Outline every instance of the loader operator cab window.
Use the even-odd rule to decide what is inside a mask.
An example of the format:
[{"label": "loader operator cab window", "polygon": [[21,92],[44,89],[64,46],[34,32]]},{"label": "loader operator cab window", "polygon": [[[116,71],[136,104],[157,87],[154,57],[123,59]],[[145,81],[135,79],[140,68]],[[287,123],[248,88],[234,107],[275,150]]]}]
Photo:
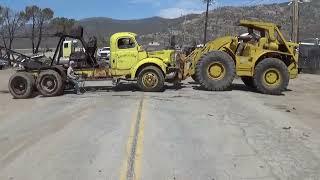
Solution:
[{"label": "loader operator cab window", "polygon": [[121,49],[130,49],[135,47],[136,45],[134,41],[130,38],[122,38],[118,40],[118,48]]},{"label": "loader operator cab window", "polygon": [[248,28],[248,32],[244,34],[240,35],[239,39],[246,43],[249,42],[249,43],[253,43],[258,42],[262,35],[260,31],[255,30],[252,28]]}]

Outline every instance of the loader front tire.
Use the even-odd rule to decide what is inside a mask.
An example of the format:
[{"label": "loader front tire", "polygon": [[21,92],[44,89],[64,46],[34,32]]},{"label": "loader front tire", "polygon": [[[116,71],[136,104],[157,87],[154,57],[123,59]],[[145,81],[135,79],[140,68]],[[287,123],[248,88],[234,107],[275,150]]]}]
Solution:
[{"label": "loader front tire", "polygon": [[201,57],[196,67],[196,75],[197,75],[196,79],[198,79],[200,84],[207,90],[214,91],[222,91],[226,90],[231,86],[233,81],[235,77],[236,71],[234,62],[231,56],[226,53],[222,51],[213,51],[208,53],[207,53]]},{"label": "loader front tire", "polygon": [[143,68],[138,75],[138,80],[137,82],[139,87],[142,91],[149,92],[159,92],[163,90],[164,86],[165,79],[163,74],[161,70],[157,67],[153,66],[148,66],[144,68]]},{"label": "loader front tire", "polygon": [[53,70],[47,70],[40,73],[37,79],[37,88],[42,95],[46,97],[51,97],[58,96],[62,94],[64,89],[64,82],[62,79],[62,78],[59,73]]},{"label": "loader front tire", "polygon": [[267,58],[263,60],[256,66],[255,70],[254,79],[254,84],[257,88],[258,91],[264,94],[277,95],[281,95],[281,93],[287,89],[289,82],[290,77],[288,69],[285,63],[279,59],[273,58]]},{"label": "loader front tire", "polygon": [[15,99],[26,99],[31,97],[34,89],[35,84],[35,80],[32,74],[24,72],[18,72],[11,76],[8,87],[11,94]]}]

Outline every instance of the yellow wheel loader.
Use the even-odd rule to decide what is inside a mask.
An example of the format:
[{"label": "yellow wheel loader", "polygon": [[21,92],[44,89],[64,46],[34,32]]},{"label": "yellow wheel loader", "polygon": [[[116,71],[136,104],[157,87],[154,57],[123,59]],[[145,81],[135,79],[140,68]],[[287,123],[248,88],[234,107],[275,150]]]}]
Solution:
[{"label": "yellow wheel loader", "polygon": [[244,84],[251,88],[256,88],[259,92],[267,94],[278,95],[285,91],[288,85],[290,79],[296,78],[298,74],[298,44],[287,41],[282,34],[278,26],[272,23],[245,20],[241,20],[239,25],[248,29],[247,33],[236,37],[230,36],[219,38],[209,42],[202,48],[198,48],[187,57],[187,60],[190,64],[190,69],[186,73],[202,85],[205,89],[215,91],[222,91],[230,88],[235,77],[238,76],[243,80]]}]

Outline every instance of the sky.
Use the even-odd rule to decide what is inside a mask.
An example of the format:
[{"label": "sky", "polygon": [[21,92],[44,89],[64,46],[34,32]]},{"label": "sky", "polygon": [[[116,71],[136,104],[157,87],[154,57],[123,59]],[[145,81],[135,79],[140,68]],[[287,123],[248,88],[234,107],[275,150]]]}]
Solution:
[{"label": "sky", "polygon": [[[54,10],[56,16],[60,16],[77,19],[77,20],[90,17],[108,17],[116,19],[138,19],[158,16],[166,18],[174,18],[191,13],[200,13],[204,11],[205,7],[201,0],[0,0],[0,5],[9,7],[16,10],[23,10],[27,6],[32,5],[36,5],[44,8],[48,7]],[[232,6],[253,5],[260,3],[264,3],[285,2],[290,0],[216,0],[217,2],[212,8],[219,6],[234,5]]]}]

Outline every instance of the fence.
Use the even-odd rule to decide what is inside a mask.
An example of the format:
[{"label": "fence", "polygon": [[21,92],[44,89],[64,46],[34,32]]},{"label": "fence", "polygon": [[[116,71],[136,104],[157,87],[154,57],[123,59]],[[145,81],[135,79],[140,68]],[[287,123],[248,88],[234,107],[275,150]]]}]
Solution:
[{"label": "fence", "polygon": [[299,49],[299,67],[302,73],[315,73],[320,74],[320,45],[318,44],[300,44]]}]

